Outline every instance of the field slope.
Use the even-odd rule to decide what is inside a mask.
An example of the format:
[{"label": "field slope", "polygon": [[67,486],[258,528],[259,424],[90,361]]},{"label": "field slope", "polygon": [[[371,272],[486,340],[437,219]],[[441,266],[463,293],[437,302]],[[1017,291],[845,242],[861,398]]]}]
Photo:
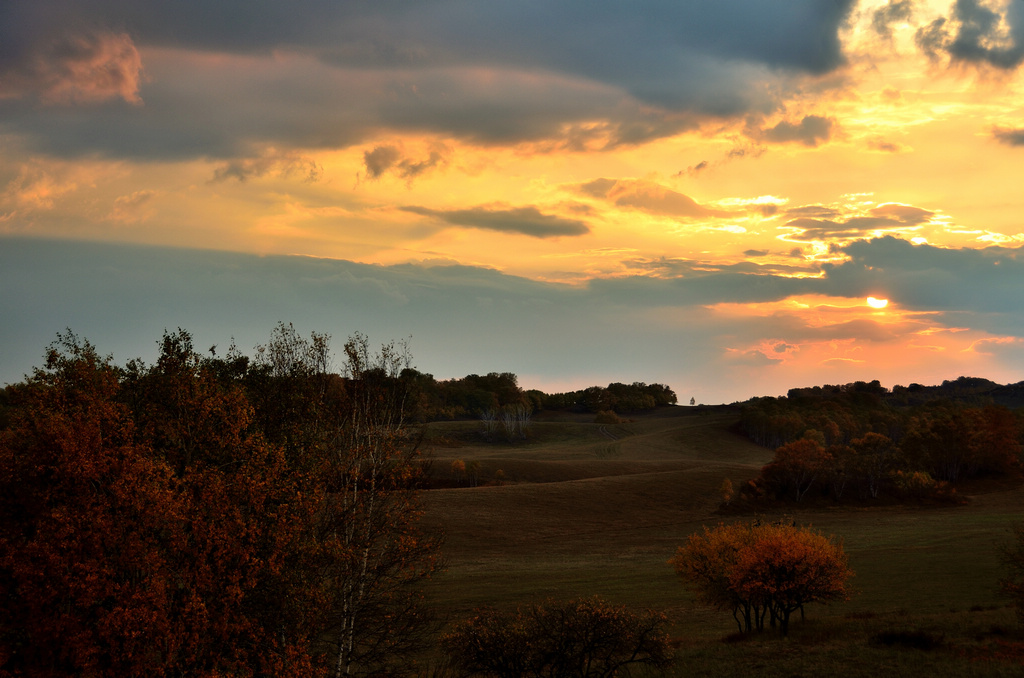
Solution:
[{"label": "field slope", "polygon": [[[669,616],[672,635],[679,640],[682,665],[708,675],[733,675],[727,664],[764,661],[764,652],[797,672],[814,652],[826,653],[814,661],[842,661],[846,653],[878,655],[857,660],[866,667],[900,669],[906,654],[904,646],[877,648],[876,636],[885,630],[934,628],[951,657],[932,651],[922,666],[948,666],[962,674],[977,663],[970,657],[1017,633],[1012,613],[997,596],[997,545],[1007,539],[1009,526],[1020,519],[1024,491],[1009,485],[967,488],[968,504],[950,507],[787,507],[778,511],[844,540],[859,593],[850,602],[808,608],[808,623],[794,627],[794,642],[824,634],[829,640],[812,652],[774,657],[782,643],[766,637],[738,645],[720,642],[736,629],[729,614],[701,607],[679,583],[667,561],[690,532],[719,522],[753,517],[722,515],[719,488],[726,477],[737,487],[757,475],[772,453],[734,432],[739,413],[731,408],[662,408],[619,425],[595,424],[592,416],[555,414],[535,419],[527,441],[484,441],[477,422],[431,423],[426,436],[438,489],[424,491],[425,525],[445,532],[446,572],[433,581],[429,593],[442,617],[459,620],[481,605],[508,608],[546,599],[598,595],[614,603],[658,609]],[[479,486],[450,471],[454,460],[479,464]],[[986,661],[975,675],[1000,675],[1005,663]],[[952,639],[959,633],[972,635],[963,647]]]}]

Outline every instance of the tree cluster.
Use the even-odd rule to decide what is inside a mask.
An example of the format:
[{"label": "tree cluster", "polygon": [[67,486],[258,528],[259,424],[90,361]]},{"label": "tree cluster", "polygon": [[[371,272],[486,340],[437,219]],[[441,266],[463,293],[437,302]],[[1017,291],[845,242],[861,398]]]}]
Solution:
[{"label": "tree cluster", "polygon": [[461,675],[501,678],[570,678],[628,676],[630,668],[645,667],[664,669],[672,663],[672,650],[664,629],[665,617],[652,612],[633,612],[625,608],[610,605],[596,598],[571,601],[564,604],[549,603],[510,613],[482,610],[470,619],[458,625],[441,639],[445,648]]},{"label": "tree cluster", "polygon": [[542,409],[568,409],[573,411],[589,413],[612,412],[623,414],[639,412],[677,404],[677,396],[671,388],[663,384],[648,384],[641,382],[635,382],[631,384],[612,383],[605,387],[593,386],[582,390],[548,395],[541,398]]},{"label": "tree cluster", "polygon": [[517,375],[509,372],[501,373],[494,372],[483,375],[472,374],[460,379],[436,380],[432,375],[409,369],[402,372],[402,378],[410,385],[410,392],[415,404],[415,414],[423,421],[447,420],[466,418],[480,418],[487,413],[494,413],[521,406],[531,411],[538,409],[537,402],[519,387]]},{"label": "tree cluster", "polygon": [[992,404],[971,404],[943,399],[910,406],[895,406],[887,399],[885,390],[873,383],[808,395],[806,388],[785,398],[758,398],[744,405],[740,424],[754,441],[776,448],[774,459],[751,486],[745,487],[745,495],[801,501],[807,496],[826,497],[838,502],[850,497],[865,500],[889,497],[903,499],[952,498],[951,486],[960,481],[981,476],[1002,476],[1019,471],[1024,426],[1020,417],[1004,407]]},{"label": "tree cluster", "polygon": [[460,379],[436,380],[432,375],[408,369],[402,372],[401,377],[408,387],[416,416],[423,421],[447,420],[465,418],[500,417],[502,412],[513,412],[522,407],[529,413],[545,410],[567,410],[589,413],[608,411],[623,413],[639,412],[676,404],[676,394],[667,385],[636,382],[631,384],[613,383],[605,387],[594,386],[577,391],[548,394],[535,389],[525,390],[519,387],[517,375],[510,373],[490,373],[483,375],[472,374]]},{"label": "tree cluster", "polygon": [[700,600],[709,605],[731,612],[741,633],[764,630],[766,618],[772,628],[778,627],[782,635],[787,635],[791,614],[799,609],[803,616],[805,604],[847,599],[850,593],[847,582],[852,575],[842,545],[815,531],[783,522],[767,523],[755,522],[724,525],[693,534],[670,562],[684,582],[693,588]]},{"label": "tree cluster", "polygon": [[346,344],[344,374],[333,374],[327,336],[303,337],[281,324],[251,360],[232,348],[224,358],[198,355],[187,332],[165,333],[155,365],[132,361],[122,368],[68,332],[47,353],[45,366],[6,391],[5,423],[0,433],[0,674],[54,676],[288,676],[349,675],[401,669],[425,630],[418,583],[438,567],[434,541],[419,532],[414,491],[420,466],[404,420],[406,394],[399,376],[408,356],[391,344],[372,354],[364,337],[357,335]]}]

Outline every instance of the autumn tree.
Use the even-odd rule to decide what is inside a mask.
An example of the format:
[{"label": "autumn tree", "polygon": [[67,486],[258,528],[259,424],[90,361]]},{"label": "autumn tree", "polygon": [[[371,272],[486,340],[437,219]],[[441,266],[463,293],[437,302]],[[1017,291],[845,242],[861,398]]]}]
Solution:
[{"label": "autumn tree", "polygon": [[847,581],[852,575],[841,545],[818,532],[783,522],[724,525],[693,534],[670,562],[684,582],[693,587],[704,602],[732,613],[741,632],[763,629],[766,616],[772,628],[777,625],[782,635],[787,635],[791,614],[810,603],[846,599],[849,595]]},{"label": "autumn tree", "polygon": [[664,630],[665,616],[652,612],[634,612],[591,597],[563,604],[549,603],[510,613],[482,610],[470,619],[459,624],[441,640],[452,661],[467,675],[506,678],[540,677],[559,678],[607,677],[628,674],[631,668],[641,667],[666,668],[672,663],[672,653],[668,637]]},{"label": "autumn tree", "polygon": [[735,523],[711,530],[705,527],[703,533],[691,535],[685,547],[681,547],[670,562],[680,577],[693,588],[699,600],[705,604],[716,608],[730,611],[741,633],[756,629],[760,630],[763,624],[762,601],[745,599],[733,583],[733,577],[736,571],[738,554],[752,541],[753,526],[749,524]]},{"label": "autumn tree", "polygon": [[451,462],[451,473],[453,478],[457,483],[461,483],[466,478],[466,464],[464,460],[460,459],[456,459]]},{"label": "autumn tree", "polygon": [[1010,411],[1000,407],[971,408],[942,403],[924,409],[912,419],[904,446],[906,452],[916,460],[918,464],[938,479],[952,482],[986,473],[1003,474],[1018,466],[1021,451],[1019,423]]},{"label": "autumn tree", "polygon": [[727,505],[731,502],[735,494],[733,484],[729,478],[724,478],[719,487],[719,493],[722,498],[722,502]]},{"label": "autumn tree", "polygon": [[170,568],[158,535],[165,527],[174,527],[174,493],[169,490],[170,468],[152,459],[134,440],[134,429],[127,409],[114,400],[118,387],[117,371],[89,345],[68,334],[48,352],[45,369],[38,369],[12,396],[9,427],[0,434],[0,667],[8,675],[148,675],[163,675],[161,652],[177,648],[171,637],[170,582],[164,577]]},{"label": "autumn tree", "polygon": [[183,391],[182,400],[160,404],[177,410],[137,422],[126,402],[121,371],[69,332],[49,350],[45,368],[37,370],[21,390],[12,425],[0,439],[0,583],[1,587],[0,658],[6,671],[31,675],[211,675],[219,673],[273,673],[281,675],[316,675],[308,655],[308,636],[283,636],[261,597],[281,566],[292,523],[282,496],[280,456],[251,431],[243,401],[201,383]]},{"label": "autumn tree", "polygon": [[[273,385],[279,396],[261,410],[279,432],[304,494],[316,507],[302,536],[303,544],[296,554],[296,571],[306,577],[301,584],[314,593],[317,607],[314,613],[321,651],[330,658],[331,672],[334,676],[407,670],[410,658],[425,640],[426,614],[418,584],[439,567],[436,540],[418,530],[419,509],[415,492],[421,471],[416,437],[407,426],[408,389],[400,375],[409,368],[410,357],[405,346],[390,343],[373,352],[365,335],[355,334],[345,344],[340,378],[328,372],[333,363],[328,337],[314,334],[306,340],[289,325],[278,325],[267,345],[258,347],[256,363],[263,373],[256,383]],[[283,407],[281,399],[293,401]]]},{"label": "autumn tree", "polygon": [[252,363],[232,349],[224,358],[200,356],[187,332],[166,333],[155,365],[134,361],[119,369],[69,332],[48,351],[46,365],[21,385],[5,390],[7,423],[0,436],[0,672],[29,675],[211,675],[311,676],[401,672],[425,629],[418,583],[437,568],[435,542],[418,531],[416,442],[404,425],[404,392],[395,378],[408,356],[389,344],[376,354],[358,334],[346,346],[346,376],[331,374],[326,337],[303,338],[283,324]]},{"label": "autumn tree", "polygon": [[846,461],[846,468],[850,476],[859,486],[862,492],[873,499],[878,497],[883,487],[902,464],[901,456],[891,440],[886,435],[870,432],[862,437],[852,440],[848,448],[850,454]]},{"label": "autumn tree", "polygon": [[790,494],[798,503],[819,479],[825,476],[831,457],[819,441],[813,438],[802,438],[778,448],[771,463],[763,469],[762,474],[768,484],[776,488],[781,493]]}]

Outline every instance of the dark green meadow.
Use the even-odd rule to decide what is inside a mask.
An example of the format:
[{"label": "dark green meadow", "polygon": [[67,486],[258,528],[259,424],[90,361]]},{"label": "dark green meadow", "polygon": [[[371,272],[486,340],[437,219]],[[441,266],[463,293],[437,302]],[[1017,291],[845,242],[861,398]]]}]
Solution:
[{"label": "dark green meadow", "polygon": [[[659,610],[668,615],[670,633],[678,645],[675,675],[820,675],[875,676],[886,670],[892,675],[976,676],[1024,675],[1024,635],[1013,611],[998,595],[998,545],[1010,539],[1009,527],[1024,518],[1024,490],[1017,484],[974,484],[958,488],[966,503],[958,506],[791,505],[762,513],[768,518],[785,515],[844,540],[858,593],[848,602],[808,606],[806,622],[795,622],[787,640],[768,633],[740,639],[730,614],[700,606],[680,583],[668,561],[690,533],[721,522],[752,519],[754,514],[721,509],[720,485],[727,477],[737,489],[771,459],[771,453],[733,431],[739,413],[729,408],[661,408],[620,424],[596,424],[592,415],[549,414],[534,419],[527,441],[482,440],[479,422],[433,423],[426,433],[435,487],[423,493],[426,526],[444,530],[447,569],[430,583],[429,597],[444,620],[464,619],[477,607],[511,608],[549,599],[561,600],[597,595],[612,603]],[[477,485],[451,469],[455,459],[478,469]]]}]

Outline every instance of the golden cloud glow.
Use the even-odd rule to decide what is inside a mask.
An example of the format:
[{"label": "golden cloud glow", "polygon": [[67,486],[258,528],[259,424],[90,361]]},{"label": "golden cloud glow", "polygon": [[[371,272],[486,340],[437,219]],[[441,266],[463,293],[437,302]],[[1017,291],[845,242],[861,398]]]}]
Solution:
[{"label": "golden cloud glow", "polygon": [[882,299],[871,296],[869,296],[866,301],[868,306],[877,309],[882,309],[888,306],[889,300],[887,299]]}]

